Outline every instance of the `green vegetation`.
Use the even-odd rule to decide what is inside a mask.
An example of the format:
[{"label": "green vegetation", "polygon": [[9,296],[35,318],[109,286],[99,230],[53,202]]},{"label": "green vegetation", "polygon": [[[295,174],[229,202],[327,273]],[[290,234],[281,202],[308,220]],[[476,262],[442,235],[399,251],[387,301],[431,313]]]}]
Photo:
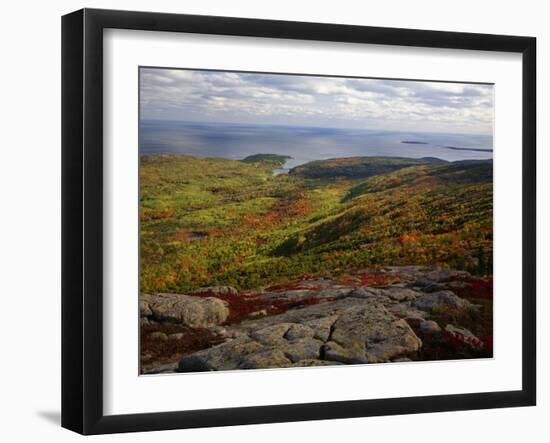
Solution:
[{"label": "green vegetation", "polygon": [[461,269],[480,275],[490,275],[492,267],[492,161],[448,162],[432,158],[418,159],[367,157],[317,161],[296,167],[287,175],[272,176],[272,170],[287,159],[283,156],[260,154],[241,161],[173,155],[145,156],[141,158],[140,179],[141,259],[141,288],[143,292],[166,291],[183,292],[196,287],[223,284],[243,290],[284,283],[306,275],[329,275],[335,277],[363,268],[384,265],[431,264]]},{"label": "green vegetation", "polygon": [[376,175],[384,174],[410,166],[435,163],[445,163],[444,161],[434,158],[415,159],[395,157],[354,157],[350,158],[340,158],[325,160],[314,161],[294,168],[291,173],[307,178],[335,178],[339,177],[358,178],[364,178]]},{"label": "green vegetation", "polygon": [[285,155],[271,154],[255,154],[247,157],[242,160],[243,162],[248,163],[261,163],[270,165],[274,167],[280,167],[284,165],[287,160],[293,158]]}]

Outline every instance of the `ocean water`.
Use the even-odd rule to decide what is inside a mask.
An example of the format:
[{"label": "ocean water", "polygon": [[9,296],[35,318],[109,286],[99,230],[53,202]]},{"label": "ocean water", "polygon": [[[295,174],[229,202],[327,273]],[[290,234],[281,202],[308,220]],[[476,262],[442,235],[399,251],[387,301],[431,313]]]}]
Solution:
[{"label": "ocean water", "polygon": [[233,159],[242,159],[249,155],[260,153],[271,153],[291,156],[284,168],[290,168],[314,160],[343,157],[364,156],[394,156],[414,158],[427,157],[435,157],[450,161],[470,159],[491,159],[493,155],[493,140],[491,135],[457,134],[387,131],[363,129],[343,129],[329,128],[213,123],[200,123],[153,120],[140,121],[139,153],[143,155],[166,153],[178,153],[206,157],[219,157]]}]

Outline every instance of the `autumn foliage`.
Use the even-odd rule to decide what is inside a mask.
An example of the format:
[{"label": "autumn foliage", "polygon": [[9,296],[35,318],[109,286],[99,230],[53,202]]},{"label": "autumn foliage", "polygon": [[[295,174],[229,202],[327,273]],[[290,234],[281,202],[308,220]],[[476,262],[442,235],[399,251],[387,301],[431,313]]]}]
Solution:
[{"label": "autumn foliage", "polygon": [[[412,159],[364,157],[318,161],[299,166],[286,175],[273,176],[274,158],[252,156],[247,162],[176,155],[141,156],[140,181],[140,285],[143,292],[186,292],[198,287],[228,285],[244,291],[288,284],[305,276],[328,277],[350,284],[352,275],[363,269],[392,265],[434,265],[464,270],[485,280],[467,281],[469,292],[487,300],[492,294],[487,283],[492,276],[492,162],[447,162],[435,159]],[[380,285],[393,283],[378,275],[353,276],[358,283]]]}]

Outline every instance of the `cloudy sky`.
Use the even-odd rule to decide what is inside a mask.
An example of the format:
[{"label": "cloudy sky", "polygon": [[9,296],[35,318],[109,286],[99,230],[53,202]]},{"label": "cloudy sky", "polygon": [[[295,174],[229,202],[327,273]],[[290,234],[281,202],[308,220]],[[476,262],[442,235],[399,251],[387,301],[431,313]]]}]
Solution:
[{"label": "cloudy sky", "polygon": [[388,80],[343,78],[188,70],[147,68],[142,68],[140,74],[140,92],[141,118],[209,122],[220,122],[272,124],[343,128],[354,128],[492,134],[493,118],[493,87],[489,85]]}]

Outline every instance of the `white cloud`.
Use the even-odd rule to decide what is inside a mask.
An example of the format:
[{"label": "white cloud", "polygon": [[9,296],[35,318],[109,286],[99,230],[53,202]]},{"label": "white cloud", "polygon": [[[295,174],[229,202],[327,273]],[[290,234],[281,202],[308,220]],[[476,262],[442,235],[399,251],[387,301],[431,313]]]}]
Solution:
[{"label": "white cloud", "polygon": [[141,110],[143,118],[157,118],[185,120],[231,121],[241,123],[275,123],[319,126],[334,125],[340,127],[390,129],[413,129],[430,131],[492,133],[493,117],[493,88],[489,85],[411,81],[324,77],[189,70],[144,68],[141,72],[140,81]]}]

